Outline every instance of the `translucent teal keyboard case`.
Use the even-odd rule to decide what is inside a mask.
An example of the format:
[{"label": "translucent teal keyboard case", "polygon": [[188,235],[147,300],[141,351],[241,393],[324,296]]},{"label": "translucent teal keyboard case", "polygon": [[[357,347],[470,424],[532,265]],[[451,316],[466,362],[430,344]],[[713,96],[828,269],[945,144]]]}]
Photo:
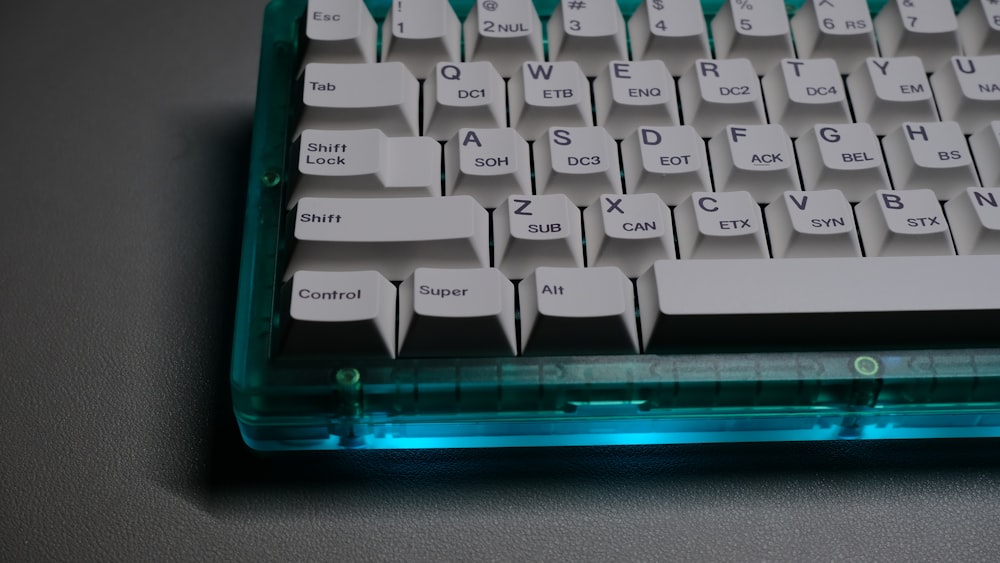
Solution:
[{"label": "translucent teal keyboard case", "polygon": [[[282,266],[287,250],[283,234],[289,175],[296,159],[289,155],[297,111],[295,85],[302,55],[305,0],[275,0],[267,7],[263,33],[231,377],[235,415],[247,445],[260,450],[538,446],[1000,436],[1000,348],[882,349],[877,346],[855,349],[799,350],[784,348],[777,337],[772,348],[760,351],[725,349],[694,353],[597,356],[370,360],[342,355],[311,358],[285,357],[280,353]],[[368,6],[380,22],[389,1],[371,1]],[[535,2],[543,19],[552,11],[555,1]],[[463,18],[473,2],[453,1],[455,11]],[[623,1],[619,3],[626,18],[639,2]],[[703,2],[706,15],[714,14],[720,2]],[[874,13],[882,4],[870,3]]]}]

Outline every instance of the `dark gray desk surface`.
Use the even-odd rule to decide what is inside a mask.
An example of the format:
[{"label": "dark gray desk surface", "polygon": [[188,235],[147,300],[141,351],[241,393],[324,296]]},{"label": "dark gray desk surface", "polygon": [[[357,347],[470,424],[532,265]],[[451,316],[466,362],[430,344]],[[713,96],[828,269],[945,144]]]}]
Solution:
[{"label": "dark gray desk surface", "polygon": [[1000,560],[1000,441],[856,443],[425,452],[358,452],[275,460],[254,458],[242,447],[230,415],[226,380],[262,5],[262,0],[78,1],[6,2],[0,7],[0,191],[0,324],[0,560],[448,560]]}]

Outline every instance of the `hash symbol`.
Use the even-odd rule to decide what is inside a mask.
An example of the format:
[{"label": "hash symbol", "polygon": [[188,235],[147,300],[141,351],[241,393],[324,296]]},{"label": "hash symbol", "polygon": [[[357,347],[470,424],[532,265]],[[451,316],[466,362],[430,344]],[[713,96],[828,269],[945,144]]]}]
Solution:
[{"label": "hash symbol", "polygon": [[586,7],[586,3],[582,0],[572,0],[566,3],[569,9],[576,10],[582,9]]}]

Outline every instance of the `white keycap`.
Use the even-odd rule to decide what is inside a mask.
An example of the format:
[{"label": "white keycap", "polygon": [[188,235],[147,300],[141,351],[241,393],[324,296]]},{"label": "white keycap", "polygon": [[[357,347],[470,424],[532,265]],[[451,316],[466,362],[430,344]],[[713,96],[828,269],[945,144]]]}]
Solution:
[{"label": "white keycap", "polygon": [[762,124],[767,122],[758,78],[748,59],[699,60],[678,80],[679,94],[684,123],[693,126],[703,138],[712,137],[729,124]]},{"label": "white keycap", "polygon": [[898,57],[894,58],[867,58],[865,63],[847,77],[847,82],[857,122],[869,122],[877,135],[885,135],[904,121],[930,121],[938,119],[932,93],[923,64],[918,57]]},{"label": "white keycap", "polygon": [[782,125],[790,136],[798,137],[817,122],[834,123],[849,123],[851,119],[845,88],[834,59],[817,58],[813,59],[784,59],[763,77],[761,83],[770,123]]},{"label": "white keycap", "polygon": [[765,208],[764,213],[767,222],[773,257],[781,258],[860,257],[861,251],[851,206],[840,190],[823,190],[810,192],[800,192],[788,191]]},{"label": "white keycap", "polygon": [[676,207],[674,216],[680,259],[763,258],[769,257],[764,227],[760,208],[748,192],[737,191],[724,193],[696,192]]},{"label": "white keycap", "polygon": [[582,207],[592,204],[602,193],[622,193],[617,146],[613,138],[602,127],[553,127],[541,136],[534,144],[535,186],[537,194],[564,194],[576,205]]},{"label": "white keycap", "polygon": [[531,0],[477,0],[464,22],[465,50],[465,61],[490,61],[502,76],[511,77],[523,61],[540,61],[544,59],[542,24]]},{"label": "white keycap", "polygon": [[630,195],[606,194],[584,211],[584,228],[587,235],[587,266],[613,266],[621,269],[626,276],[634,278],[643,273],[656,260],[676,257],[672,223],[669,209],[656,194],[634,194]]},{"label": "white keycap", "polygon": [[944,208],[950,220],[953,238],[959,254],[1000,254],[1000,188],[968,188],[961,191],[945,204]]},{"label": "white keycap", "polygon": [[424,84],[424,134],[438,140],[448,140],[460,127],[504,127],[506,123],[506,89],[503,79],[489,62],[473,62],[469,63],[438,63],[433,74]]},{"label": "white keycap", "polygon": [[445,195],[470,195],[486,208],[496,208],[510,195],[520,194],[528,195],[532,193],[530,153],[528,143],[512,129],[462,129],[445,144]]},{"label": "white keycap", "polygon": [[301,270],[294,274],[289,293],[289,319],[285,337],[284,353],[360,357],[395,357],[396,287],[376,271],[337,272]]},{"label": "white keycap", "polygon": [[523,279],[536,268],[544,265],[578,267],[584,266],[580,212],[566,196],[561,194],[529,196],[511,196],[493,212],[495,265],[510,279]]},{"label": "white keycap", "polygon": [[718,346],[723,343],[751,348],[772,343],[779,334],[782,342],[812,346],[828,346],[832,342],[863,346],[878,342],[912,346],[916,343],[969,342],[989,331],[1000,307],[1000,293],[996,289],[996,280],[1000,278],[1000,261],[994,256],[924,256],[871,259],[831,258],[784,260],[695,261],[662,260],[636,282],[645,352],[653,353],[671,350],[690,351],[692,346]]},{"label": "white keycap", "polygon": [[296,243],[285,275],[286,280],[299,270],[335,271],[377,270],[390,280],[400,281],[411,275],[416,267],[472,268],[489,267],[489,215],[475,200],[467,195],[435,198],[353,199],[345,198],[302,198],[295,209],[294,238]]},{"label": "white keycap", "polygon": [[965,134],[971,134],[980,128],[984,122],[1000,114],[1000,55],[973,57],[953,57],[932,76],[931,81],[942,120],[957,121]]},{"label": "white keycap", "polygon": [[883,138],[882,144],[895,190],[922,188],[931,189],[941,201],[948,199],[966,187],[980,185],[968,145],[957,122],[942,122],[918,123],[907,122]]},{"label": "white keycap", "polygon": [[512,356],[516,354],[517,348],[515,329],[515,300],[513,284],[494,269],[453,269],[417,268],[412,276],[403,281],[399,289],[399,357],[435,357]]},{"label": "white keycap", "polygon": [[305,34],[308,41],[304,59],[311,62],[342,63],[376,63],[377,24],[365,4],[362,0],[309,0],[305,18]]},{"label": "white keycap", "polygon": [[881,189],[892,189],[878,138],[867,123],[849,124],[817,124],[809,131],[796,140],[795,146],[804,189],[808,191],[835,189],[841,190],[849,201],[858,202]]},{"label": "white keycap", "polygon": [[586,76],[597,76],[611,60],[628,60],[625,22],[616,0],[561,0],[553,12],[548,22],[547,31],[549,61],[578,61]]},{"label": "white keycap", "polygon": [[962,10],[958,17],[961,39],[965,54],[972,56],[992,54],[1000,54],[1000,1],[994,0],[970,0]]},{"label": "white keycap", "polygon": [[1000,120],[996,120],[987,124],[969,138],[969,143],[977,165],[982,184],[986,186],[1000,186]]},{"label": "white keycap", "polygon": [[929,72],[934,72],[952,56],[961,54],[957,21],[951,0],[888,0],[874,21],[875,28],[882,55],[886,57],[917,56],[923,59],[925,66]]},{"label": "white keycap", "polygon": [[712,186],[705,144],[693,127],[687,125],[675,127],[643,127],[623,140],[621,149],[626,189],[627,193],[655,193],[669,205],[676,205],[695,191],[712,191]]},{"label": "white keycap", "polygon": [[881,190],[856,205],[855,212],[866,256],[918,256],[951,255],[955,253],[947,223],[934,191],[923,189],[896,191]]},{"label": "white keycap", "polygon": [[807,0],[796,13],[791,22],[799,58],[821,58],[828,57],[836,60],[841,74],[849,74],[864,62],[864,58],[878,56],[878,50],[867,0]]},{"label": "white keycap", "polygon": [[748,191],[757,203],[769,203],[786,190],[799,190],[800,186],[793,145],[782,127],[778,125],[727,126],[724,131],[709,141],[708,148],[713,167],[714,182],[717,191]]},{"label": "white keycap", "polygon": [[795,57],[784,0],[729,0],[723,4],[711,23],[716,55],[719,59],[743,57],[750,59],[757,75],[763,75],[781,59]]},{"label": "white keycap", "polygon": [[592,125],[592,107],[589,82],[575,61],[553,62],[526,62],[511,78],[508,85],[510,123],[526,140],[534,140],[550,127],[555,125],[572,126]]},{"label": "white keycap", "polygon": [[518,284],[520,309],[522,350],[525,355],[534,355],[584,353],[639,353],[632,283],[616,268],[559,268],[543,267],[536,270]]},{"label": "white keycap", "polygon": [[622,139],[640,126],[677,125],[679,121],[674,82],[662,61],[612,61],[596,79],[593,86],[597,125],[605,128],[615,139]]},{"label": "white keycap", "polygon": [[331,131],[310,129],[302,132],[298,142],[299,155],[298,175],[292,179],[293,191],[287,205],[290,210],[302,197],[404,197],[440,195],[440,145],[428,137],[387,137],[377,129],[350,131]]},{"label": "white keycap", "polygon": [[457,62],[461,60],[461,25],[448,0],[393,0],[382,26],[382,60],[403,62],[417,78],[427,78],[434,70],[436,63],[444,61]]},{"label": "white keycap", "polygon": [[418,121],[419,84],[412,74],[401,63],[357,64],[339,64],[311,63],[305,65],[303,87],[303,107],[299,125],[299,131],[306,129],[357,129],[378,128],[390,136],[415,136],[419,134]]},{"label": "white keycap", "polygon": [[644,0],[637,8],[628,22],[628,27],[633,59],[638,60],[652,59],[663,61],[674,77],[679,77],[693,65],[696,59],[707,59],[711,57],[706,24],[700,0]]}]

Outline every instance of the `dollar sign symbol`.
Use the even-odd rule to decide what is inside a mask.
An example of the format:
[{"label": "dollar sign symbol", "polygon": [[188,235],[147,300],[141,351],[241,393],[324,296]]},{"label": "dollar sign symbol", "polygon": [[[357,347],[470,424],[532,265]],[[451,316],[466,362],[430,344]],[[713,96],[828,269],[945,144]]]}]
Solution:
[{"label": "dollar sign symbol", "polygon": [[653,0],[653,5],[654,9],[658,10],[662,10],[664,9],[664,5],[662,1],[663,0]]}]

